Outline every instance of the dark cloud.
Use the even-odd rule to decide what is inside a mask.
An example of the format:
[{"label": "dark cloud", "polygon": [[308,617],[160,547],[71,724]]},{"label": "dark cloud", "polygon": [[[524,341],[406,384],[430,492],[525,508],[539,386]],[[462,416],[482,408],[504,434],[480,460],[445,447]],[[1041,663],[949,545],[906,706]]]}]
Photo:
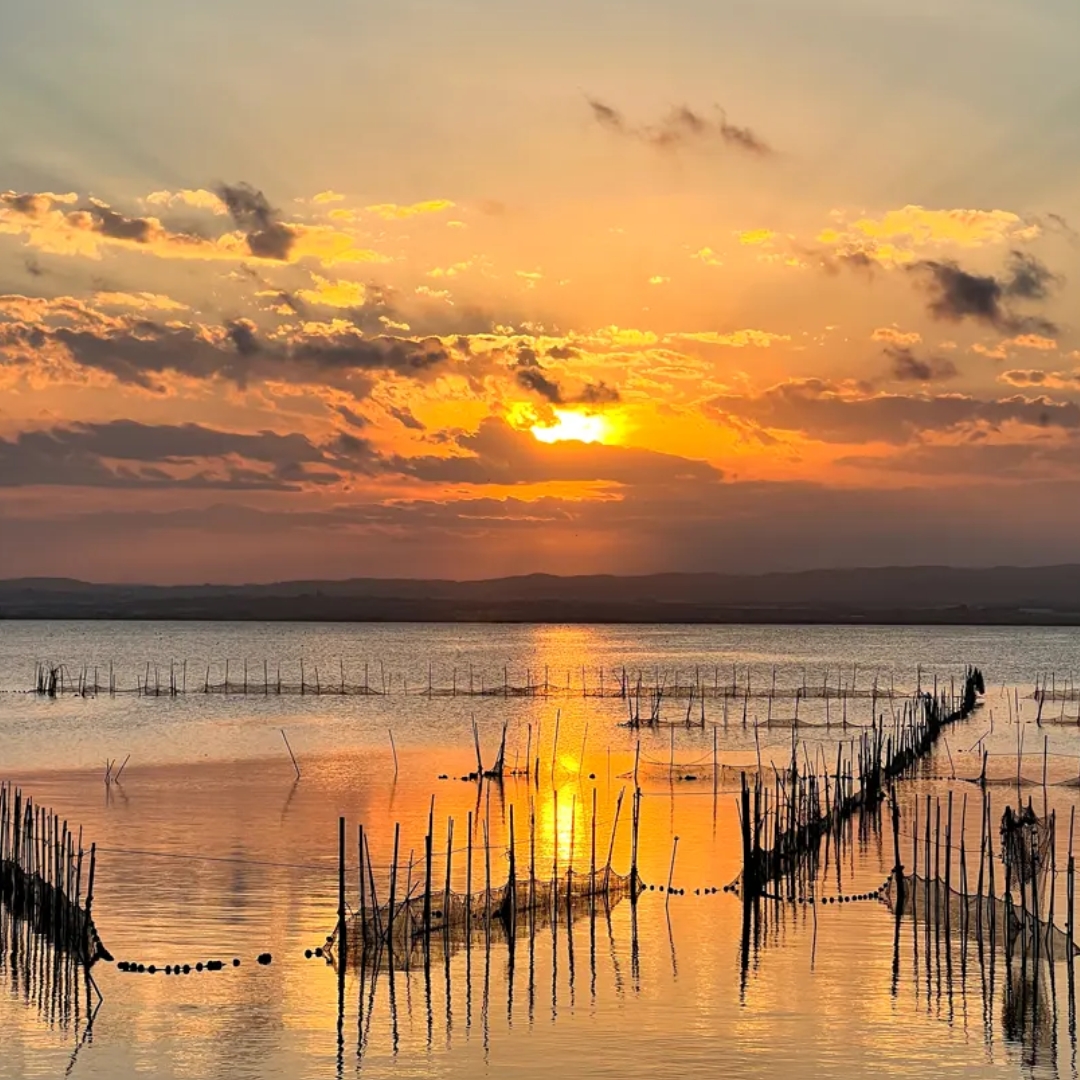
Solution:
[{"label": "dark cloud", "polygon": [[574,401],[581,404],[610,404],[618,402],[622,399],[617,388],[610,386],[603,381],[595,384],[586,384],[582,391],[577,395]]},{"label": "dark cloud", "polygon": [[34,219],[40,218],[52,206],[52,200],[47,196],[34,193],[18,193],[10,191],[8,192],[0,193],[0,202],[7,206],[16,213]]},{"label": "dark cloud", "polygon": [[227,335],[239,354],[246,357],[253,356],[261,350],[256,335],[254,324],[247,320],[237,320],[227,325]]},{"label": "dark cloud", "polygon": [[349,331],[333,335],[300,339],[290,346],[282,355],[291,362],[325,371],[390,371],[401,375],[420,376],[451,363],[451,354],[439,338],[416,339],[384,336],[373,338]]},{"label": "dark cloud", "polygon": [[458,436],[456,446],[463,456],[398,458],[387,461],[386,467],[417,479],[433,482],[510,485],[554,481],[607,481],[632,486],[685,483],[696,484],[718,482],[723,474],[708,463],[636,448],[572,442],[541,443],[528,432],[515,430],[498,418],[487,418],[475,434]]},{"label": "dark cloud", "polygon": [[195,379],[221,378],[243,387],[258,379],[272,379],[301,384],[325,384],[348,390],[354,396],[366,396],[370,389],[370,377],[384,371],[414,378],[426,378],[451,364],[454,357],[438,338],[368,337],[357,331],[297,338],[287,342],[260,340],[253,324],[244,319],[229,323],[220,337],[202,328],[132,319],[117,327],[52,327],[0,321],[0,348],[6,348],[13,362],[26,362],[49,344],[63,346],[78,365],[112,375],[121,382],[160,392],[159,377],[169,372]]},{"label": "dark cloud", "polygon": [[108,238],[144,244],[152,240],[158,231],[156,224],[145,218],[131,218],[100,204],[93,204],[81,212],[89,215],[94,224],[92,230]]},{"label": "dark cloud", "polygon": [[968,318],[985,323],[1005,332],[1035,332],[1051,334],[1057,331],[1051,320],[1038,316],[1014,314],[1008,307],[1009,299],[1040,301],[1048,298],[1051,286],[1059,279],[1031,254],[1012,251],[1004,276],[974,274],[963,269],[954,260],[923,260],[909,266],[909,272],[921,276],[928,281],[931,294],[929,311],[936,319],[958,322]]},{"label": "dark cloud", "polygon": [[283,261],[287,260],[296,240],[296,231],[280,221],[276,210],[270,205],[263,192],[246,183],[240,183],[235,185],[221,184],[215,192],[223,201],[237,226],[245,232],[249,250],[256,257]]},{"label": "dark cloud", "polygon": [[1040,369],[1013,369],[1002,372],[999,377],[1000,381],[1018,387],[1045,387],[1075,389],[1080,388],[1080,372],[1047,371]]},{"label": "dark cloud", "polygon": [[748,127],[732,124],[723,110],[718,110],[718,119],[708,119],[685,105],[675,107],[657,123],[646,125],[629,124],[618,109],[595,98],[586,98],[596,123],[615,133],[637,139],[662,149],[672,149],[716,139],[741,151],[758,156],[767,156],[773,153],[770,146]]},{"label": "dark cloud", "polygon": [[550,358],[556,360],[564,360],[577,358],[580,355],[580,351],[574,347],[569,345],[556,345],[550,347],[545,354]]},{"label": "dark cloud", "polygon": [[809,483],[730,482],[626,489],[618,499],[595,500],[434,497],[383,503],[360,497],[330,506],[252,506],[237,498],[208,503],[199,511],[157,508],[132,499],[123,509],[80,512],[54,506],[32,514],[6,514],[0,534],[0,562],[9,576],[68,573],[116,581],[159,580],[273,581],[297,577],[299,567],[318,567],[319,577],[485,577],[526,572],[636,574],[668,570],[748,572],[870,566],[954,565],[961,566],[1048,565],[1075,562],[1075,537],[1080,531],[1080,482],[1016,477],[1010,482],[983,480],[906,487],[873,483],[835,488]]},{"label": "dark cloud", "polygon": [[756,395],[725,395],[712,399],[706,408],[722,419],[749,422],[765,428],[797,432],[815,440],[832,443],[862,443],[883,442],[901,445],[915,440],[924,431],[946,431],[980,423],[995,429],[1007,423],[1072,430],[1080,428],[1080,405],[1072,402],[1054,402],[1044,398],[1029,399],[1019,396],[995,400],[985,400],[959,394],[936,395],[854,394],[821,379],[789,380]]},{"label": "dark cloud", "polygon": [[[586,384],[578,394],[568,394],[558,380],[549,373],[540,363],[535,350],[530,346],[522,344],[517,347],[515,373],[515,380],[523,389],[536,394],[552,405],[575,404],[609,404],[618,402],[620,398],[618,390],[602,382],[595,384]],[[547,356],[552,356],[557,347],[548,350]]]},{"label": "dark cloud", "polygon": [[890,372],[893,379],[902,382],[920,382],[925,383],[949,380],[959,375],[959,370],[953,361],[947,358],[934,356],[919,357],[912,348],[902,346],[890,346],[883,349],[890,362]]},{"label": "dark cloud", "polygon": [[1051,212],[1045,216],[1055,230],[1061,233],[1074,245],[1080,242],[1080,234],[1075,230],[1064,216],[1060,214]]},{"label": "dark cloud", "polygon": [[980,477],[991,480],[1007,477],[1035,479],[1047,479],[1057,475],[1080,479],[1080,446],[1074,436],[1064,442],[1043,438],[1028,439],[1022,442],[990,442],[985,439],[969,439],[959,443],[939,444],[915,444],[885,458],[857,455],[839,459],[838,464],[862,469],[925,476]]},{"label": "dark cloud", "polygon": [[345,405],[337,405],[334,410],[337,414],[351,426],[360,429],[364,428],[370,425],[370,421],[364,416],[357,413]]},{"label": "dark cloud", "polygon": [[1005,285],[1006,295],[1030,300],[1044,300],[1048,298],[1052,285],[1058,284],[1059,278],[1034,256],[1028,253],[1013,250],[1010,254],[1009,275]]},{"label": "dark cloud", "polygon": [[557,382],[549,378],[539,366],[518,367],[515,373],[515,378],[518,384],[526,390],[537,394],[551,404],[562,404],[564,400],[562,390]]},{"label": "dark cloud", "polygon": [[425,425],[415,417],[409,409],[396,407],[388,404],[385,408],[387,413],[407,428],[418,431],[426,431]]},{"label": "dark cloud", "polygon": [[326,484],[340,479],[324,452],[300,434],[282,435],[267,431],[251,434],[222,431],[196,425],[148,425],[126,419],[102,424],[75,424],[65,427],[21,433],[10,440],[0,440],[0,488],[44,485],[81,487],[293,490],[301,483]]},{"label": "dark cloud", "polygon": [[751,153],[762,155],[768,155],[772,153],[771,147],[765,143],[748,127],[731,124],[727,119],[726,113],[721,112],[720,132],[725,141]]}]

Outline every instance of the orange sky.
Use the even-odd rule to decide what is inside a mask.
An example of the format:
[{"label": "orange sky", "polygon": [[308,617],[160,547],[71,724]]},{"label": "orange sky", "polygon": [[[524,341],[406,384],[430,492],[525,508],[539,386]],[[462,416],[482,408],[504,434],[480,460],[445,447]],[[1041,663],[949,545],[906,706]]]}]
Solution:
[{"label": "orange sky", "polygon": [[[4,576],[52,574],[168,581],[338,576],[789,568],[895,562],[1050,562],[1071,559],[1080,418],[1080,345],[1070,321],[1077,256],[1077,146],[1062,111],[1077,77],[1044,88],[1037,79],[1078,25],[1072,8],[997,0],[977,34],[964,14],[913,3],[901,23],[887,4],[834,4],[816,13],[794,0],[728,15],[682,0],[662,52],[641,68],[660,16],[642,8],[614,31],[593,4],[492,20],[484,1],[458,11],[458,20],[408,4],[359,24],[343,3],[319,0],[302,30],[275,5],[249,31],[261,46],[223,66],[212,31],[237,30],[245,4],[223,13],[195,3],[186,22],[167,5],[144,25],[128,0],[99,15],[58,0],[68,19],[49,44],[56,62],[41,68],[45,14],[22,13],[0,51],[5,96],[24,105],[0,124],[0,319],[0,553]],[[544,50],[563,16],[577,28],[563,55]],[[168,63],[148,64],[145,48],[163,38],[173,43]],[[904,69],[905,49],[923,41],[918,69]],[[375,46],[410,40],[411,59]],[[766,40],[772,47],[750,65],[745,52]],[[523,40],[520,66],[499,50]],[[481,25],[491,64],[474,56]]]}]

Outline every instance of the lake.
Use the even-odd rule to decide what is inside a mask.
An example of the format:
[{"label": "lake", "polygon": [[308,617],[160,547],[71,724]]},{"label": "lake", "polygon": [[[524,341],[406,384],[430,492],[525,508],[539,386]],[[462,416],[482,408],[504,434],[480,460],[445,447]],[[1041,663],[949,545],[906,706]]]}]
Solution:
[{"label": "lake", "polygon": [[[979,664],[988,681],[983,709],[951,730],[915,779],[900,782],[907,845],[914,800],[953,793],[978,850],[978,776],[985,747],[995,776],[1015,773],[1019,744],[1026,797],[1067,821],[1080,768],[1076,701],[1036,703],[1032,694],[1041,672],[1069,691],[1080,660],[1080,630],[1064,628],[483,626],[25,622],[0,624],[0,772],[98,844],[94,921],[114,958],[162,967],[224,958],[225,971],[172,977],[93,968],[103,999],[87,1035],[85,1006],[76,1022],[39,1003],[13,964],[0,969],[0,1077],[253,1077],[549,1075],[645,1077],[721,1072],[728,1075],[1076,1076],[1076,1043],[1065,962],[1018,975],[1002,957],[979,957],[947,940],[927,951],[922,926],[898,924],[883,901],[778,906],[746,947],[740,899],[721,890],[739,875],[741,851],[733,774],[790,760],[793,736],[806,760],[828,759],[916,688],[959,687],[967,664]],[[506,879],[510,807],[521,831],[533,819],[536,866],[588,869],[594,828],[620,874],[629,867],[634,760],[642,790],[639,867],[648,888],[637,901],[532,934],[512,950],[498,940],[373,979],[304,954],[323,945],[337,922],[338,817],[348,820],[348,904],[358,903],[356,826],[363,824],[383,889],[398,824],[402,865],[419,878],[432,796],[439,875],[445,866],[448,818],[454,819],[453,888],[464,888],[463,844],[470,816],[477,852],[487,829],[494,882]],[[895,858],[888,829],[861,831],[822,872],[819,896],[867,895],[887,879]],[[38,662],[63,667],[65,688],[100,687],[51,699],[31,693]],[[478,766],[473,724],[485,768],[493,762],[505,730],[508,775],[501,784],[461,781]],[[631,728],[627,718],[657,709],[662,724]],[[106,762],[125,763],[119,782],[105,784]],[[996,816],[1016,790],[992,788]],[[1066,865],[1066,829],[1058,826],[1059,867]],[[1066,891],[1059,874],[1059,926]]]}]

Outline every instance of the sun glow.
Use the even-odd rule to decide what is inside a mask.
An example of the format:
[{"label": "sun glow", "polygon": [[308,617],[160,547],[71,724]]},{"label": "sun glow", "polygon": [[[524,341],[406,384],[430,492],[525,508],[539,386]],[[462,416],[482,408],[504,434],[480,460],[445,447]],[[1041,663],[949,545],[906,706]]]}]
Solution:
[{"label": "sun glow", "polygon": [[530,429],[537,440],[546,443],[552,443],[562,441],[577,441],[585,443],[606,442],[611,434],[611,425],[607,418],[601,414],[579,412],[561,409],[553,409],[557,421],[551,425],[536,424]]}]

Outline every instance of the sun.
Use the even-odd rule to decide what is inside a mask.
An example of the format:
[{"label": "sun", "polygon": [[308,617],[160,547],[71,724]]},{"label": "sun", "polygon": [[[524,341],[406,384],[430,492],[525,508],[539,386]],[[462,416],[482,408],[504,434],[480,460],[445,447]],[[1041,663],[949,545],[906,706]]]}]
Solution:
[{"label": "sun", "polygon": [[531,429],[533,436],[538,440],[545,443],[553,443],[563,441],[576,441],[584,443],[592,443],[605,442],[611,433],[611,424],[603,414],[579,412],[557,408],[553,410],[557,422],[550,425],[535,424]]}]

